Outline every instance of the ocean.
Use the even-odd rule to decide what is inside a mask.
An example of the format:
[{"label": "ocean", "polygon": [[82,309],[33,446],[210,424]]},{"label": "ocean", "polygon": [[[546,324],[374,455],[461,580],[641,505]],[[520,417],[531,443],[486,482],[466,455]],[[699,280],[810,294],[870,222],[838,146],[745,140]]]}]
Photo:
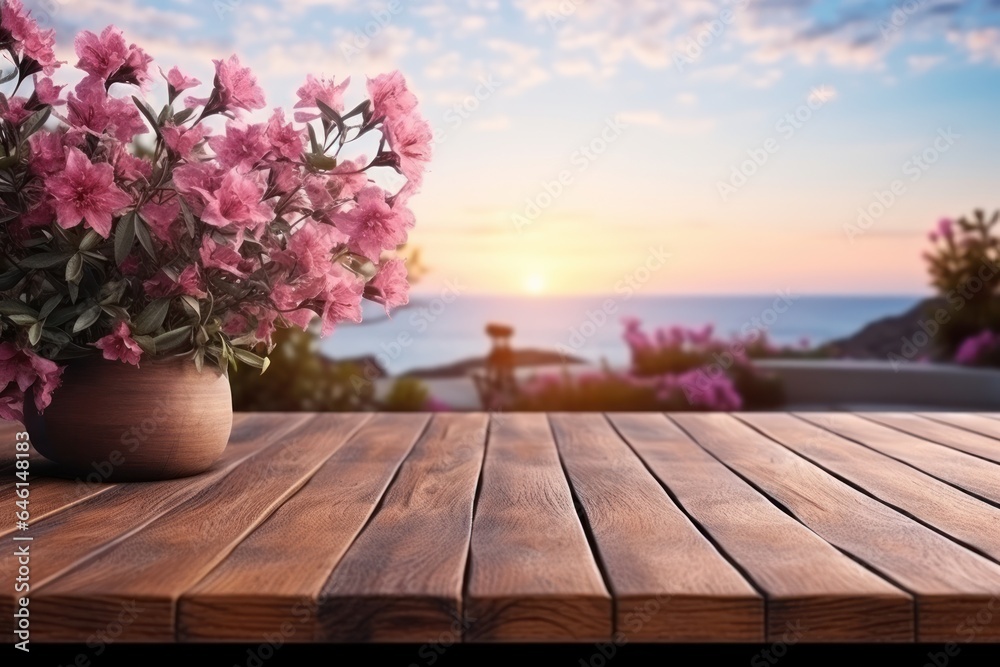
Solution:
[{"label": "ocean", "polygon": [[628,363],[628,352],[621,338],[623,317],[639,317],[649,330],[672,325],[700,327],[711,323],[721,335],[738,335],[751,329],[764,330],[775,344],[797,345],[804,340],[816,345],[850,335],[874,320],[906,311],[921,300],[919,296],[802,296],[798,295],[742,296],[639,296],[629,299],[622,297],[500,297],[463,295],[451,298],[446,294],[436,297],[413,296],[410,305],[394,312],[390,319],[376,304],[365,303],[365,322],[360,325],[343,325],[321,344],[321,352],[332,359],[374,355],[390,375],[436,367],[487,354],[491,344],[484,331],[487,322],[507,324],[514,328],[513,347],[566,351],[593,362],[604,360],[616,366]]}]

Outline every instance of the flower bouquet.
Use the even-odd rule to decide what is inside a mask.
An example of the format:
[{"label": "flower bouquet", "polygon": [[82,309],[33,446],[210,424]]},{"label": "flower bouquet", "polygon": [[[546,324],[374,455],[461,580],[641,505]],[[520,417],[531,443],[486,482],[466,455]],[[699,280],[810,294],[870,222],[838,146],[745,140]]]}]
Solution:
[{"label": "flower bouquet", "polygon": [[[53,30],[41,30],[19,0],[6,0],[0,18],[0,46],[14,68],[3,71],[0,104],[0,418],[31,421],[67,402],[80,402],[81,391],[70,392],[72,370],[88,368],[72,381],[106,389],[136,381],[142,369],[186,378],[174,393],[196,395],[197,375],[228,385],[226,369],[244,365],[266,370],[273,332],[280,327],[306,327],[318,319],[326,336],[342,321],[360,321],[363,297],[390,308],[407,303],[406,266],[395,254],[415,220],[406,204],[421,184],[432,134],[398,71],[367,80],[367,98],[346,109],[348,82],[309,76],[298,92],[291,119],[279,108],[265,114],[265,96],[253,73],[235,56],[215,62],[215,79],[208,87],[174,67],[165,73],[141,47],[128,42],[117,27],[76,35],[75,51],[83,78],[69,91],[51,79],[57,68]],[[151,394],[141,409],[178,409],[182,402],[166,400],[166,377],[148,382]],[[145,95],[159,79],[166,94],[154,108]],[[371,179],[378,171],[403,184],[389,191]],[[52,419],[32,439],[54,441]],[[94,373],[116,373],[114,382],[101,383]],[[369,157],[354,148],[367,144]]]}]

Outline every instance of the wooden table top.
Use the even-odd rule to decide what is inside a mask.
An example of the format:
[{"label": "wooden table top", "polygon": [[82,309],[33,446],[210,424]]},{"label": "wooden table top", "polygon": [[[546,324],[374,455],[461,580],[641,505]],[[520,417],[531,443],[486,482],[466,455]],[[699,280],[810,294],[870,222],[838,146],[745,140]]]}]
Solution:
[{"label": "wooden table top", "polygon": [[[32,641],[84,641],[111,628],[118,641],[260,641],[278,634],[284,642],[422,642],[560,641],[766,642],[779,641],[1000,642],[1000,414],[587,414],[422,414],[238,415],[230,446],[212,470],[200,476],[167,482],[106,484],[46,477],[44,460],[32,460],[29,530],[4,522],[3,572],[11,580],[18,566],[12,545],[30,544]],[[2,449],[0,484],[6,508],[15,504],[13,446]],[[6,588],[0,614],[10,619],[16,595]],[[2,426],[3,442],[13,442],[14,424]]]}]

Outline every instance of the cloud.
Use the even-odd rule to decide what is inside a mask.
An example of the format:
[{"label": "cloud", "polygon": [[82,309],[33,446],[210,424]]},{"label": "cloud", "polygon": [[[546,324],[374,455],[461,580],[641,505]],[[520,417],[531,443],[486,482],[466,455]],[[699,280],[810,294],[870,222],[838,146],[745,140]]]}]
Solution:
[{"label": "cloud", "polygon": [[473,129],[483,132],[495,132],[504,130],[510,127],[511,123],[510,118],[504,115],[499,115],[475,121],[472,125]]},{"label": "cloud", "polygon": [[709,133],[714,129],[715,125],[714,119],[702,117],[695,117],[675,118],[664,116],[661,112],[654,110],[637,110],[623,112],[617,115],[621,121],[629,125],[635,125],[654,128],[670,135],[697,135]]},{"label": "cloud", "polygon": [[911,70],[917,73],[923,73],[945,61],[946,57],[943,55],[912,55],[907,58],[907,63]]},{"label": "cloud", "polygon": [[953,33],[949,35],[949,40],[964,48],[972,62],[990,62],[1000,66],[1000,28],[994,27],[985,27],[960,34]]},{"label": "cloud", "polygon": [[692,106],[698,103],[698,97],[696,94],[689,92],[683,92],[677,94],[675,99],[681,104],[687,106]]}]

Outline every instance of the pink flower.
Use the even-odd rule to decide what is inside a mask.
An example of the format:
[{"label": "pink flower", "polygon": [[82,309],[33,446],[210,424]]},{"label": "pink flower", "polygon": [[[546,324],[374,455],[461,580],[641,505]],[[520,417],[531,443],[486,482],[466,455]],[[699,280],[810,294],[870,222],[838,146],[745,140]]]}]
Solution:
[{"label": "pink flower", "polygon": [[30,137],[29,142],[31,149],[31,159],[29,163],[32,172],[37,175],[46,176],[65,170],[66,154],[63,142],[65,135],[57,132],[37,132]]},{"label": "pink flower", "polygon": [[23,421],[24,392],[33,387],[33,396],[36,409],[41,412],[51,404],[53,391],[60,386],[62,373],[64,369],[54,362],[39,356],[30,349],[19,349],[11,342],[0,343],[0,388],[0,418],[12,421]]},{"label": "pink flower", "polygon": [[944,218],[938,222],[937,230],[940,236],[946,239],[951,239],[954,233],[953,228],[953,223],[950,219]]},{"label": "pink flower", "polygon": [[974,365],[978,363],[985,354],[991,351],[996,345],[999,337],[990,330],[985,330],[980,333],[965,339],[959,346],[954,356],[954,362],[959,364],[970,365]]},{"label": "pink flower", "polygon": [[433,139],[433,132],[428,123],[421,118],[413,115],[386,118],[384,125],[385,135],[390,148],[399,160],[399,169],[410,181],[420,184],[426,164],[431,159],[431,143]]},{"label": "pink flower", "polygon": [[370,297],[372,301],[382,304],[388,314],[390,309],[407,304],[409,300],[409,283],[407,277],[407,271],[404,260],[399,259],[392,259],[382,265],[376,276],[369,284],[369,289],[375,293]]},{"label": "pink flower", "polygon": [[5,107],[0,113],[0,117],[12,124],[19,125],[33,113],[27,107],[28,99],[21,96],[16,96],[7,100]]},{"label": "pink flower", "polygon": [[219,162],[224,168],[230,169],[234,168],[244,173],[248,172],[271,150],[267,135],[267,127],[262,124],[255,124],[249,125],[239,122],[232,122],[226,123],[226,135],[212,136],[208,141],[209,145],[216,154]]},{"label": "pink flower", "polygon": [[174,240],[171,229],[179,219],[180,211],[179,199],[175,196],[162,203],[150,201],[143,206],[140,212],[141,216],[149,225],[155,236],[168,245],[172,245]]},{"label": "pink flower", "polygon": [[201,84],[201,81],[193,77],[190,77],[182,73],[177,66],[170,69],[169,73],[165,73],[160,69],[161,75],[167,80],[168,84],[173,90],[174,95],[178,94]]},{"label": "pink flower", "polygon": [[46,77],[36,78],[34,85],[34,95],[40,105],[59,106],[64,105],[65,101],[60,99],[60,95],[65,86],[55,86],[52,80]]},{"label": "pink flower", "polygon": [[372,102],[373,118],[397,118],[408,114],[417,106],[417,99],[408,89],[404,78],[398,70],[394,72],[380,75],[373,79],[369,79],[367,83],[367,89]]},{"label": "pink flower", "polygon": [[358,194],[356,206],[344,213],[338,213],[335,217],[335,224],[339,229],[350,237],[350,247],[359,254],[376,261],[384,250],[394,249],[406,242],[408,219],[397,210],[390,207],[385,200],[385,192],[377,186],[367,186]]},{"label": "pink flower", "polygon": [[[338,113],[342,113],[344,109],[343,95],[350,82],[349,77],[337,86],[334,79],[318,78],[309,73],[305,84],[297,92],[300,101],[295,104],[294,109],[318,109],[317,99]],[[304,123],[320,118],[321,114],[317,112],[295,112],[295,121]]]},{"label": "pink flower", "polygon": [[207,269],[217,269],[223,271],[239,278],[246,278],[247,274],[239,268],[244,259],[235,249],[225,245],[219,245],[210,235],[206,235],[199,251],[202,266]]},{"label": "pink flower", "polygon": [[156,299],[183,295],[192,296],[200,299],[207,297],[198,267],[194,265],[189,265],[175,279],[168,275],[165,270],[160,270],[154,277],[144,282],[143,286],[148,297]]},{"label": "pink flower", "polygon": [[114,169],[116,180],[120,182],[131,182],[150,178],[152,174],[152,165],[150,161],[137,157],[130,153],[123,143],[115,143],[108,149],[108,161]]},{"label": "pink flower", "polygon": [[332,334],[337,324],[344,321],[360,322],[362,318],[361,302],[363,295],[363,281],[353,273],[336,264],[327,276],[325,283],[322,297],[325,301],[321,317],[323,323],[321,333],[324,337]]},{"label": "pink flower", "polygon": [[110,236],[113,216],[131,204],[133,200],[114,184],[114,169],[107,163],[93,164],[81,150],[71,147],[67,154],[67,164],[64,172],[50,178],[47,184],[48,191],[54,198],[58,224],[65,229],[73,228],[85,220],[86,226],[97,231],[104,239]]},{"label": "pink flower", "polygon": [[279,156],[291,160],[299,160],[304,150],[304,139],[301,132],[295,129],[291,123],[285,123],[284,110],[276,108],[267,125],[267,138],[273,151]]},{"label": "pink flower", "polygon": [[[218,165],[208,161],[203,162],[196,162],[180,165],[174,170],[173,179],[176,189],[180,192],[186,194],[194,194],[203,191],[213,191],[221,187],[224,172]],[[192,203],[192,199],[188,199],[188,203]]]},{"label": "pink flower", "polygon": [[138,367],[142,351],[141,347],[131,336],[131,332],[126,322],[120,320],[110,334],[98,340],[94,345],[99,349],[103,350],[103,358],[110,361],[118,360]]},{"label": "pink flower", "polygon": [[133,101],[108,96],[101,81],[93,77],[87,77],[80,82],[68,98],[68,119],[73,128],[86,128],[99,135],[106,133],[125,143],[130,143],[136,135],[146,133],[148,129]]},{"label": "pink flower", "polygon": [[432,396],[426,400],[426,401],[422,409],[429,412],[448,412],[452,410],[451,405]]},{"label": "pink flower", "polygon": [[346,160],[330,171],[323,174],[310,175],[305,182],[306,193],[314,209],[327,213],[331,212],[337,202],[352,199],[369,184],[369,179],[365,172],[360,170],[366,165],[366,159],[362,156],[352,161]]},{"label": "pink flower", "polygon": [[262,190],[253,179],[236,171],[228,171],[223,178],[220,187],[213,192],[199,190],[207,204],[201,216],[203,221],[215,227],[226,227],[231,225],[241,228],[250,228],[271,220],[273,213],[265,203],[261,202]]},{"label": "pink flower", "polygon": [[9,44],[29,58],[35,61],[46,75],[52,75],[60,63],[54,56],[55,33],[53,29],[41,30],[35,20],[30,16],[30,12],[25,12],[21,0],[6,0],[0,10],[0,43]]},{"label": "pink flower", "polygon": [[286,253],[291,256],[291,262],[296,268],[296,273],[314,278],[324,275],[329,271],[332,264],[332,255],[334,246],[343,240],[339,232],[334,228],[327,226],[308,222],[289,237]]},{"label": "pink flower", "polygon": [[76,67],[101,80],[107,89],[115,83],[125,83],[144,87],[150,80],[149,67],[153,59],[135,44],[127,45],[121,30],[113,26],[107,26],[99,36],[89,31],[83,31],[77,35],[75,42],[76,53],[79,59]]},{"label": "pink flower", "polygon": [[239,109],[250,111],[264,108],[266,104],[264,94],[258,84],[255,76],[249,68],[242,66],[237,56],[233,55],[227,60],[214,60],[216,67],[215,86],[211,97],[204,99],[189,97],[186,101],[188,106],[206,105],[205,115]]},{"label": "pink flower", "polygon": [[167,147],[182,158],[188,160],[194,158],[196,147],[210,134],[210,128],[200,123],[191,127],[176,126],[171,124],[165,125],[161,131]]}]

